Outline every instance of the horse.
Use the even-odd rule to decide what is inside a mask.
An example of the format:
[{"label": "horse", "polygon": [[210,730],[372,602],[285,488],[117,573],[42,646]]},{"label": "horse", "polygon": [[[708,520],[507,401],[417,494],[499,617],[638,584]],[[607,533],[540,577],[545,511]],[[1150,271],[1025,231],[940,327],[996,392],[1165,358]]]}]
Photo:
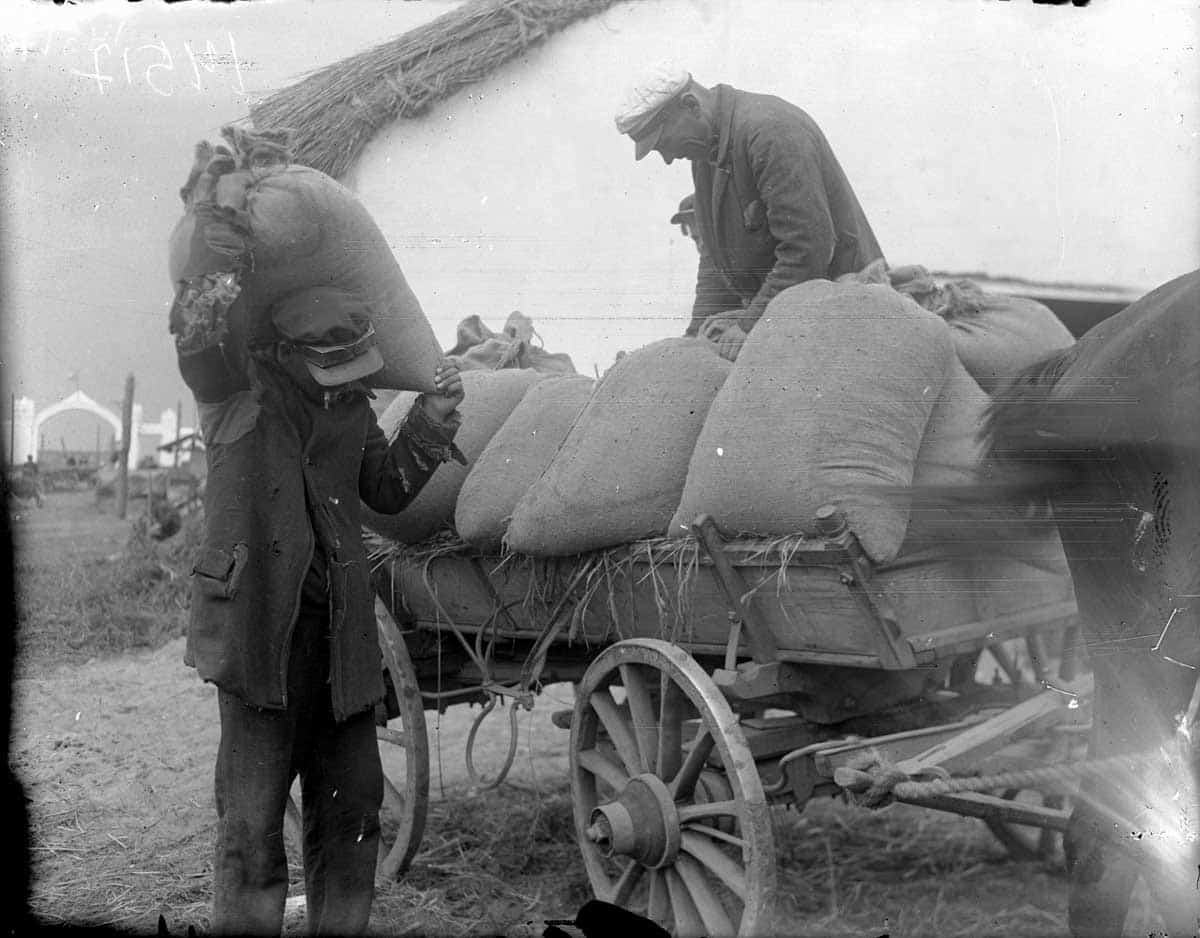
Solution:
[{"label": "horse", "polygon": [[1200,699],[1200,414],[1200,273],[1199,269],[1164,284],[1082,335],[1074,345],[1026,369],[995,395],[983,421],[981,481],[961,499],[987,511],[1002,505],[1036,513],[1057,527],[1074,582],[1081,630],[1094,678],[1093,726],[1089,743],[1089,758],[1130,756],[1130,769],[1084,779],[1063,841],[1067,858],[1069,923],[1073,936],[1120,935],[1139,874],[1146,879],[1171,934],[1196,935],[1200,905],[1200,860],[1197,836],[1196,760],[1189,736]]}]

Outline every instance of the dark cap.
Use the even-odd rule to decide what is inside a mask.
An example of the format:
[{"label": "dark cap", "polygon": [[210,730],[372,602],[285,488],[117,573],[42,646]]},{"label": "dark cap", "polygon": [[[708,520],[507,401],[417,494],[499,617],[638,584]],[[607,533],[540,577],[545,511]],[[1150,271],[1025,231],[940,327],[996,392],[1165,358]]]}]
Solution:
[{"label": "dark cap", "polygon": [[362,379],[382,369],[385,363],[377,346],[369,307],[352,293],[328,287],[317,287],[289,294],[274,304],[271,311],[272,322],[282,337],[301,354],[311,375],[319,385],[331,387]]},{"label": "dark cap", "polygon": [[694,202],[694,194],[689,194],[680,201],[678,210],[670,219],[670,224],[676,224],[691,223],[694,219],[695,215]]}]

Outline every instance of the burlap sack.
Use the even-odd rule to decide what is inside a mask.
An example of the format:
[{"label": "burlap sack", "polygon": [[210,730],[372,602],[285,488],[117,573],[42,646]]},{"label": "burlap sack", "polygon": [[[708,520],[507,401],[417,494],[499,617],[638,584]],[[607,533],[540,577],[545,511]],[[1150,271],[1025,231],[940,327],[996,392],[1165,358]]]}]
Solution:
[{"label": "burlap sack", "polygon": [[461,370],[505,368],[529,368],[541,372],[560,374],[575,374],[576,370],[569,356],[564,353],[550,353],[535,343],[536,334],[531,318],[515,310],[509,316],[502,331],[498,334],[486,326],[478,315],[468,317],[459,322],[456,345],[446,353],[446,357],[456,363]]},{"label": "burlap sack", "polygon": [[[378,534],[402,543],[416,543],[453,524],[457,497],[471,466],[532,385],[544,376],[527,369],[505,369],[496,371],[473,371],[461,373],[466,396],[459,409],[463,420],[454,441],[469,463],[465,467],[455,462],[443,463],[414,500],[398,515],[380,515],[363,506],[363,522]],[[390,441],[417,397],[413,392],[402,392],[396,396],[378,422]]]},{"label": "burlap sack", "polygon": [[978,311],[948,317],[957,353],[969,373],[988,394],[992,394],[1019,372],[1052,353],[1071,346],[1075,340],[1067,328],[1049,308],[1033,300],[1021,297],[981,292],[978,299]]},{"label": "burlap sack", "polygon": [[[983,452],[979,434],[989,398],[955,356],[941,394],[933,406],[918,452],[913,475],[913,486],[920,487],[968,485],[977,481],[977,471]],[[974,524],[956,517],[952,512],[917,505],[911,509],[904,551],[937,544],[947,538],[977,537],[982,534]]]},{"label": "burlap sack", "polygon": [[264,308],[286,293],[316,285],[328,285],[358,294],[369,306],[385,368],[368,379],[373,386],[433,392],[433,375],[443,355],[433,332],[384,237],[366,209],[348,189],[319,171],[302,166],[292,166],[259,179],[247,190],[245,208],[252,237],[252,269],[243,277],[243,290],[254,308]]},{"label": "burlap sack", "polygon": [[266,310],[285,294],[317,286],[329,286],[357,294],[369,307],[385,367],[367,380],[376,387],[434,392],[433,376],[443,354],[429,324],[378,226],[358,199],[337,181],[315,169],[288,163],[286,134],[259,134],[232,126],[221,129],[229,146],[214,149],[206,143],[197,144],[192,172],[182,191],[185,211],[168,240],[168,267],[173,284],[202,272],[239,270],[242,295],[231,314],[246,320],[229,323],[238,355],[244,345],[275,339]]},{"label": "burlap sack", "polygon": [[642,538],[664,534],[681,493],[691,452],[711,403],[731,369],[704,340],[681,338],[659,341],[621,358],[604,376],[549,467],[514,508],[505,541],[512,551],[543,556],[567,555],[600,549]]},{"label": "burlap sack", "polygon": [[593,392],[596,381],[582,374],[547,377],[531,387],[500,429],[491,439],[471,468],[459,493],[455,513],[455,528],[463,540],[483,550],[494,551],[499,549],[515,506],[548,467]]},{"label": "burlap sack", "polygon": [[810,530],[814,513],[825,503],[840,507],[869,555],[879,562],[894,559],[906,532],[907,507],[887,490],[911,485],[918,449],[932,409],[945,384],[955,356],[949,331],[941,320],[888,287],[813,281],[786,289],[774,298],[743,347],[733,371],[713,404],[691,460],[683,495],[671,524],[672,534],[685,534],[698,514],[709,513],[725,533],[775,537]]}]

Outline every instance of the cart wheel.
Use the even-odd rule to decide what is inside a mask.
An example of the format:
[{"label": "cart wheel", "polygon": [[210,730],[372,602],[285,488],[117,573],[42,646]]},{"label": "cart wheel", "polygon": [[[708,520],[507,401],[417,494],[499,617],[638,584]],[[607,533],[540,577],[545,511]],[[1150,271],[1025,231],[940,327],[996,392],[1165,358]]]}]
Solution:
[{"label": "cart wheel", "polygon": [[[1058,864],[1064,861],[1062,832],[1049,829],[1011,823],[990,819],[985,822],[989,830],[1006,850],[1013,859],[1020,861],[1044,861]],[[1067,797],[1062,794],[1043,794],[1035,790],[1008,789],[1000,793],[1002,798],[1058,809],[1066,809]]]},{"label": "cart wheel", "polygon": [[385,727],[377,727],[384,778],[384,800],[381,815],[382,835],[376,878],[381,882],[392,881],[407,871],[421,844],[428,809],[430,758],[425,716],[415,671],[404,640],[394,619],[382,600],[377,595],[375,603],[379,639],[385,665],[396,693],[400,714]]},{"label": "cart wheel", "polygon": [[570,743],[571,780],[576,830],[590,882],[597,897],[644,914],[680,936],[753,936],[767,930],[775,882],[775,859],[770,814],[755,763],[734,713],[704,670],[690,655],[670,643],[653,639],[633,639],[616,643],[597,656],[579,685]]},{"label": "cart wheel", "polygon": [[[394,880],[406,872],[420,847],[427,815],[430,765],[427,729],[416,675],[403,638],[392,616],[380,599],[376,597],[376,616],[381,654],[399,705],[399,715],[377,730],[383,774],[384,795],[380,818],[381,835],[376,877],[381,884]],[[294,862],[301,857],[302,827],[298,782],[286,808],[284,826],[285,842]]]}]

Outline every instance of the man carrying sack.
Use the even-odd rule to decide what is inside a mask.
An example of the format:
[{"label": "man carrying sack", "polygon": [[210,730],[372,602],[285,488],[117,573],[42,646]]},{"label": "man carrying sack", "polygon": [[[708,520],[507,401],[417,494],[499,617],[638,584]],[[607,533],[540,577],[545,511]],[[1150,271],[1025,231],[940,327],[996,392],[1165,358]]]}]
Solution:
[{"label": "man carrying sack", "polygon": [[[300,776],[307,917],[312,933],[351,934],[365,931],[372,905],[383,782],[375,729],[375,706],[385,695],[366,551],[361,539],[360,499],[378,513],[397,513],[412,500],[442,461],[463,458],[453,443],[463,391],[456,365],[443,362],[433,379],[437,392],[419,396],[390,445],[378,426],[364,380],[385,365],[375,342],[370,310],[352,293],[321,287],[286,295],[264,310],[234,309],[240,293],[236,273],[193,276],[180,287],[171,316],[180,370],[196,397],[210,460],[205,502],[206,531],[195,569],[186,661],[218,688],[221,735],[215,773],[218,828],[214,872],[213,933],[280,934],[289,879],[282,832],[290,785]],[[259,340],[245,355],[228,355],[230,313],[255,315]]]},{"label": "man carrying sack", "polygon": [[723,356],[732,360],[769,301],[783,289],[813,279],[835,280],[839,275],[860,270],[883,255],[861,206],[822,131],[807,113],[778,97],[746,92],[721,84],[709,89],[697,83],[687,71],[660,66],[633,86],[616,118],[617,130],[634,138],[637,161],[656,150],[667,164],[686,157],[692,163],[695,219],[702,248],[692,320],[685,334],[702,336],[717,343]]}]

